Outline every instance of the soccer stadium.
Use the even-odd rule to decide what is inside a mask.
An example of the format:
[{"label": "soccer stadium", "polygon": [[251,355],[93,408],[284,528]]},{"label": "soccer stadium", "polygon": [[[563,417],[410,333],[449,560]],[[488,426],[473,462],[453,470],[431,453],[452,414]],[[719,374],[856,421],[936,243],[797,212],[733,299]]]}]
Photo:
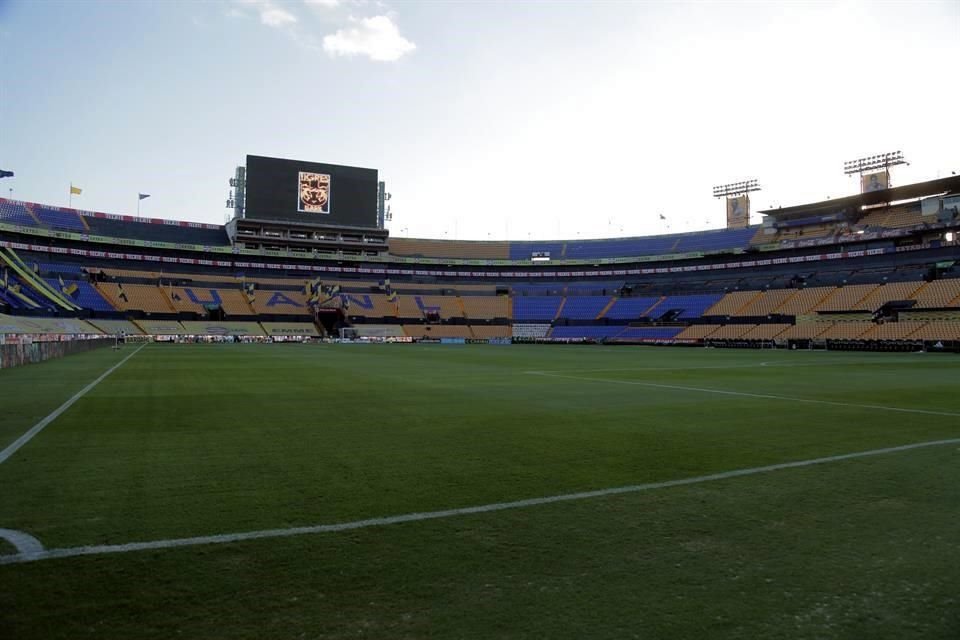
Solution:
[{"label": "soccer stadium", "polygon": [[[513,237],[461,239],[399,230],[386,168],[341,163],[321,150],[301,159],[251,148],[230,166],[190,168],[222,174],[228,214],[221,225],[200,214],[177,216],[85,209],[90,187],[69,184],[69,200],[0,196],[0,638],[25,638],[960,638],[960,177],[953,171],[907,175],[908,150],[866,154],[843,164],[847,193],[761,207],[764,175],[789,156],[762,158],[760,175],[714,186],[711,201],[723,221],[699,229],[618,235],[585,215],[567,236]],[[307,19],[288,3],[234,3],[280,34]],[[0,187],[25,178],[11,163]],[[156,196],[140,192],[137,207]]]}]

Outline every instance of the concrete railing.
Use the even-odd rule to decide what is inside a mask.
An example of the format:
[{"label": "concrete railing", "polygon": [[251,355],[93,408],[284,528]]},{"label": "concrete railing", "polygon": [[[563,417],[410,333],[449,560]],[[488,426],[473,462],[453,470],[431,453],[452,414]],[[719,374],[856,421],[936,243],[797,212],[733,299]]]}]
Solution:
[{"label": "concrete railing", "polygon": [[28,344],[8,344],[0,345],[0,369],[42,362],[51,359],[58,358],[99,348],[109,347],[116,343],[113,337],[92,339],[49,342],[35,342]]}]

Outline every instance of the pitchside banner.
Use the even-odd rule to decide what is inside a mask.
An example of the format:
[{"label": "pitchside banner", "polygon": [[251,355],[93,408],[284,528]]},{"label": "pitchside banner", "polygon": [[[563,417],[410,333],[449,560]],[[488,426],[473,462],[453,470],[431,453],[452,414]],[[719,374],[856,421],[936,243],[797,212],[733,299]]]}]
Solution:
[{"label": "pitchside banner", "polygon": [[726,199],[727,213],[727,229],[735,229],[746,228],[749,224],[749,197],[745,194],[740,196]]},{"label": "pitchside banner", "polygon": [[889,178],[887,171],[885,171],[861,175],[861,185],[862,193],[866,193],[876,191],[887,190]]}]

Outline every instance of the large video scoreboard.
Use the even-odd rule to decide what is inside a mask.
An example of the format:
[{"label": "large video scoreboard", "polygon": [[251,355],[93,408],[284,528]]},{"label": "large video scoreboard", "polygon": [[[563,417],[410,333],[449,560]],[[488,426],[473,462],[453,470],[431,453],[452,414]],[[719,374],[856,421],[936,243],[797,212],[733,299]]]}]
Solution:
[{"label": "large video scoreboard", "polygon": [[377,228],[378,172],[374,169],[248,155],[246,162],[246,196],[245,209],[247,217],[319,224]]}]

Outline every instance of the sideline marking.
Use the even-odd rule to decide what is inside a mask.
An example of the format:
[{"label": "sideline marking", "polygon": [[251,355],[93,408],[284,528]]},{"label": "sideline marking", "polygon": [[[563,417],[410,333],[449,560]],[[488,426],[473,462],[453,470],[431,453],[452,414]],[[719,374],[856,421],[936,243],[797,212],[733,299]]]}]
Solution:
[{"label": "sideline marking", "polygon": [[131,353],[69,399],[0,452],[0,465],[25,445],[45,428],[103,380],[135,355],[148,344],[146,342]]},{"label": "sideline marking", "polygon": [[955,412],[896,407],[803,398],[770,394],[744,392],[707,388],[637,381],[596,378],[555,374],[547,372],[526,372],[533,375],[582,381],[640,386],[655,388],[687,391],[754,398],[779,400],[802,403],[830,405],[835,406],[881,410],[896,412],[953,417],[960,417],[960,413]]},{"label": "sideline marking", "polygon": [[44,548],[40,541],[32,536],[21,531],[9,529],[0,529],[0,538],[8,541],[15,547],[20,555],[29,555],[42,552]]},{"label": "sideline marking", "polygon": [[492,512],[623,494],[635,493],[664,488],[695,484],[858,458],[887,454],[928,447],[960,444],[960,437],[904,445],[729,471],[694,477],[551,496],[428,512],[419,512],[340,523],[265,530],[140,542],[60,548],[13,555],[0,555],[0,565],[14,564],[53,559],[227,543],[261,539],[290,537],[313,534],[339,532],[381,526]]},{"label": "sideline marking", "polygon": [[912,365],[921,364],[939,364],[947,361],[913,360],[889,360],[868,360],[825,362],[796,362],[792,363],[776,361],[766,361],[758,363],[723,365],[702,365],[667,367],[627,367],[605,368],[524,371],[528,374],[556,375],[572,373],[612,372],[679,371],[768,368],[823,367],[858,366],[878,364],[891,364],[891,363]]}]

